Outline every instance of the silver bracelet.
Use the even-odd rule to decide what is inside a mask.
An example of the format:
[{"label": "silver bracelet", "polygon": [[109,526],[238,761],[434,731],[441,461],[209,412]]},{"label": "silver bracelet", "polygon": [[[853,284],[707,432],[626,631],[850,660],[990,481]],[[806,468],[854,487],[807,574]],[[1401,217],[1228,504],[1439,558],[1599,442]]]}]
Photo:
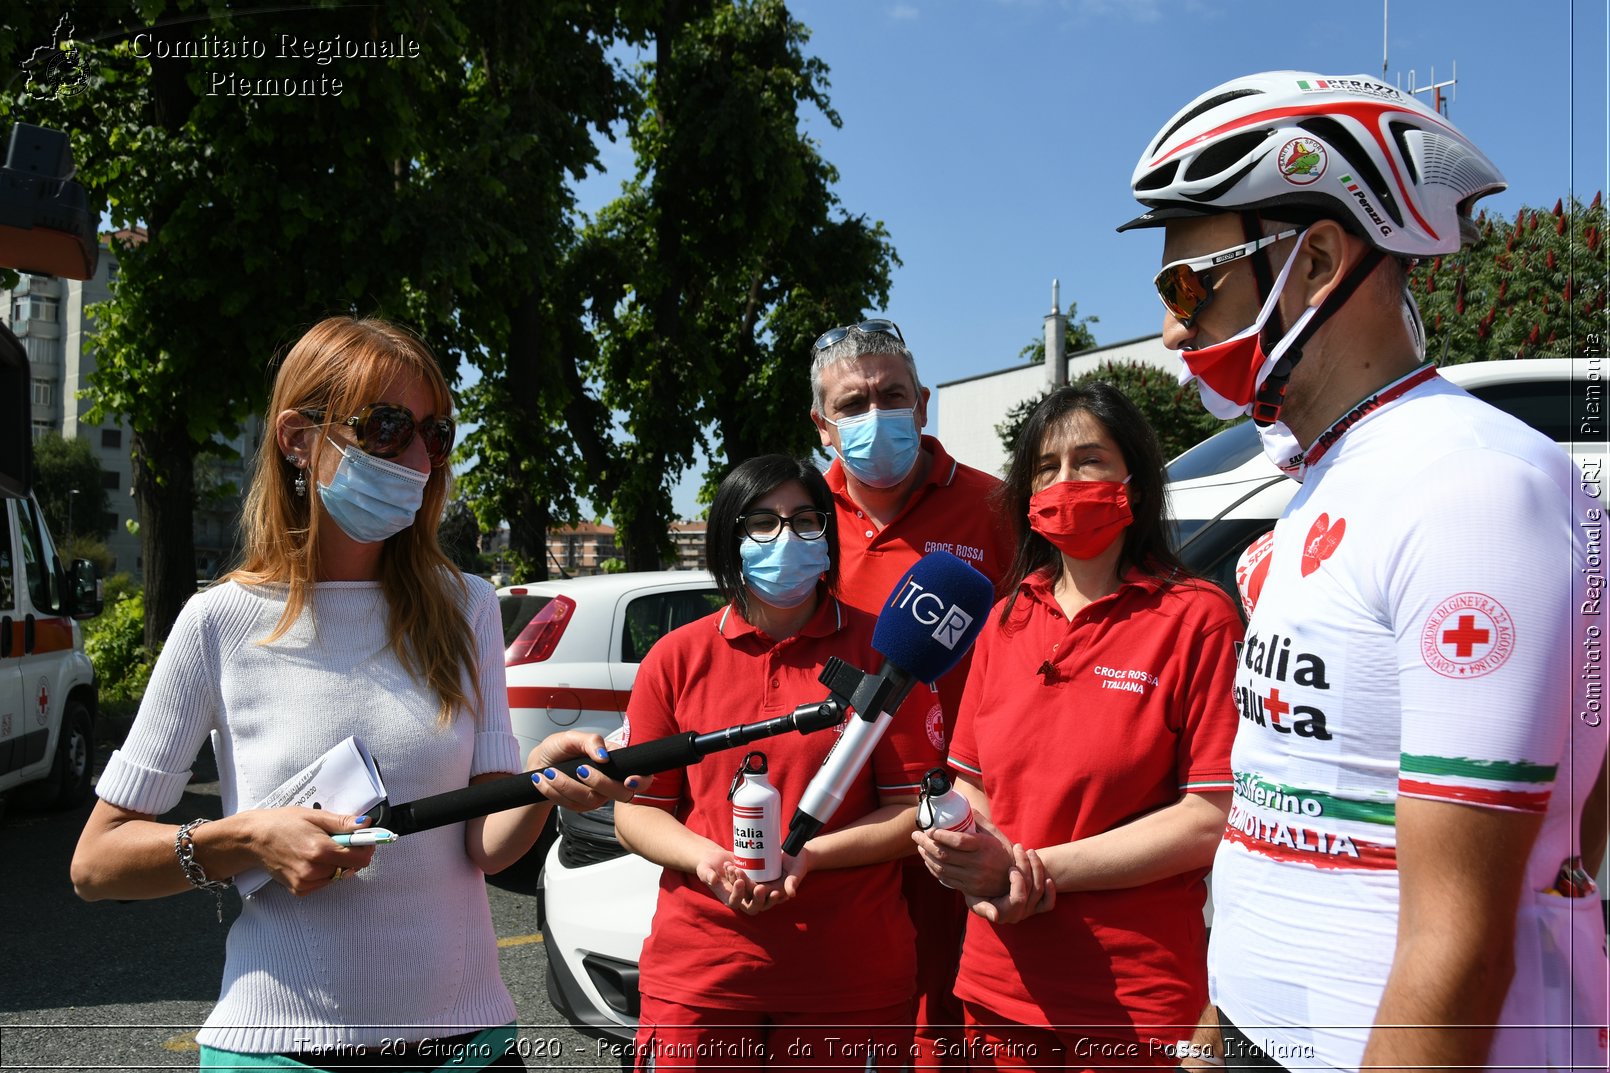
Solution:
[{"label": "silver bracelet", "polygon": [[195,858],[195,850],[192,834],[195,828],[210,821],[205,818],[199,818],[182,825],[176,835],[174,845],[176,855],[182,871],[193,887],[212,892],[215,899],[218,923],[223,923],[223,905],[222,892],[232,884],[229,880],[213,880],[208,877],[200,864]]}]

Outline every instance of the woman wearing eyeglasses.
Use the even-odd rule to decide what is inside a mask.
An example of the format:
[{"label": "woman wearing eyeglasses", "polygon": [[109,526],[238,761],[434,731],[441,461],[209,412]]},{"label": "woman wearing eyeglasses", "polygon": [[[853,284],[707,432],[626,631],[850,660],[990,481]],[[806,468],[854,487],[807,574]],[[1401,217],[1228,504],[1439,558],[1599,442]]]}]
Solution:
[{"label": "woman wearing eyeglasses", "polygon": [[[365,821],[317,807],[252,808],[331,747],[355,735],[375,758],[392,801],[410,801],[524,769],[508,719],[499,608],[490,585],[458,573],[437,546],[437,529],[447,492],[453,428],[449,390],[432,355],[416,336],[385,322],[340,317],[317,324],[291,349],[278,372],[243,521],[243,566],[187,604],[167,639],[129,737],[109,761],[71,867],[74,886],[85,899],[161,897],[200,887],[219,899],[230,878],[259,867],[274,880],[247,896],[230,932],[221,997],[199,1036],[203,1068],[317,1068],[350,1062],[431,1069],[455,1054],[472,1060],[458,1068],[523,1065],[505,1050],[514,1037],[515,1008],[503,984],[483,878],[516,860],[531,847],[550,806],[540,804],[414,834],[385,850],[385,870],[371,868],[374,847],[343,847],[331,837]],[[210,734],[217,755],[223,819],[173,824],[156,820],[180,802],[197,752]],[[556,773],[537,781],[545,798],[583,809],[631,792],[593,771],[583,784]],[[532,769],[603,749],[596,735],[564,734],[548,738],[524,760]]]},{"label": "woman wearing eyeglasses", "polygon": [[[733,809],[727,798],[741,753],[717,754],[696,766],[663,774],[631,804],[616,807],[616,828],[623,845],[664,868],[653,924],[640,960],[642,1006],[637,1044],[637,1067],[784,1066],[899,1068],[909,1059],[908,1010],[914,982],[913,932],[906,916],[895,858],[909,853],[917,786],[940,752],[926,731],[926,715],[937,702],[930,688],[919,686],[907,700],[837,811],[797,859],[786,856],[780,881],[754,884],[733,855]],[[815,466],[783,455],[768,455],[742,462],[721,483],[708,517],[707,559],[728,607],[662,637],[639,668],[627,714],[627,733],[634,742],[773,717],[827,697],[817,675],[834,655],[868,672],[882,663],[871,647],[874,620],[829,596],[838,565],[831,492]],[[780,793],[784,826],[837,738],[836,730],[766,739],[770,780]]]},{"label": "woman wearing eyeglasses", "polygon": [[[977,643],[948,759],[981,827],[978,833],[919,832],[914,836],[930,872],[966,894],[972,908],[955,993],[963,1001],[969,1058],[976,1066],[1021,1065],[1024,1053],[1076,1068],[1175,1067],[1169,1047],[1187,1038],[1207,998],[1203,881],[1224,830],[1232,785],[1229,754],[1239,720],[1231,685],[1242,622],[1225,593],[1190,576],[1167,545],[1163,461],[1154,435],[1135,405],[1108,383],[1057,389],[1032,412],[1020,434],[1001,496],[1018,532],[1018,550],[1001,600]],[[1245,726],[1250,734],[1290,729],[1275,727]]]}]

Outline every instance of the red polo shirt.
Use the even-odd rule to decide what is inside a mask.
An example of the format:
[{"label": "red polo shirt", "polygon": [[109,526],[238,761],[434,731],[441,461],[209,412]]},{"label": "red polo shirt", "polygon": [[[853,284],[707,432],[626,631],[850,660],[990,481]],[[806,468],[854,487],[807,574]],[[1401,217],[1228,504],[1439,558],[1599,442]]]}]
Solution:
[{"label": "red polo shirt", "polygon": [[[1010,523],[999,511],[991,493],[1002,484],[996,477],[957,462],[933,436],[922,436],[922,447],[933,457],[929,475],[895,519],[881,529],[848,495],[842,460],[835,459],[825,476],[835,500],[840,555],[837,594],[846,604],[876,616],[901,577],[924,555],[935,550],[947,550],[977,568],[997,586],[1010,565],[1016,546]],[[948,730],[954,723],[968,674],[969,655],[937,684]]]},{"label": "red polo shirt", "polygon": [[[664,869],[653,924],[640,961],[642,993],[684,1005],[751,1010],[823,1012],[891,1006],[909,999],[914,987],[914,935],[901,894],[899,861],[809,873],[795,899],[751,918],[727,907],[693,874]],[[879,662],[871,647],[874,620],[824,594],[817,612],[798,635],[776,643],[730,608],[676,629],[656,643],[639,669],[627,712],[630,740],[644,741],[691,730],[702,733],[780,715],[827,695],[817,676],[832,655],[867,670]],[[730,848],[733,823],[727,794],[739,762],[750,748],[767,753],[770,780],[780,793],[784,828],[841,731],[836,728],[805,735],[789,733],[713,755],[700,764],[656,775],[650,788],[635,801],[672,811],[692,831]],[[839,829],[878,808],[880,793],[915,793],[924,772],[942,761],[923,724],[938,700],[928,686],[915,686],[824,831]]]},{"label": "red polo shirt", "polygon": [[[951,766],[982,779],[995,825],[1011,840],[1036,849],[1099,834],[1179,799],[1187,791],[1232,790],[1229,755],[1238,720],[1232,694],[1236,646],[1244,632],[1234,607],[1220,590],[1205,582],[1168,586],[1132,573],[1118,591],[1085,607],[1069,622],[1056,603],[1046,572],[1022,583],[1008,625],[1000,626],[998,604],[980,636],[949,757]],[[1053,911],[1000,927],[970,915],[956,994],[1008,1019],[1026,1024],[1116,1026],[1194,1023],[1207,999],[1203,909],[1205,868],[1136,887],[1110,891],[1059,893]]]}]

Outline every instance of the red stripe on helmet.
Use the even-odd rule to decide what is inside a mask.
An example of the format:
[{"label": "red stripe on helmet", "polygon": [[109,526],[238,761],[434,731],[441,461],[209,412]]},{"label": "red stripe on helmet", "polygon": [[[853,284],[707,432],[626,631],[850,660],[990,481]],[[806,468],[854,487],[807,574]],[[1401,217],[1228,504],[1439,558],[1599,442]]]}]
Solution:
[{"label": "red stripe on helmet", "polygon": [[1457,135],[1456,129],[1440,120],[1393,105],[1362,102],[1347,102],[1323,106],[1298,106],[1262,111],[1221,125],[1187,140],[1149,164],[1148,170],[1157,167],[1176,155],[1221,135],[1268,122],[1297,116],[1322,117],[1340,113],[1356,120],[1366,127],[1387,160],[1406,206],[1420,226],[1436,240],[1441,236],[1415,209],[1415,199],[1408,190],[1380,130],[1380,119],[1385,112],[1401,112],[1422,121],[1431,120]]}]

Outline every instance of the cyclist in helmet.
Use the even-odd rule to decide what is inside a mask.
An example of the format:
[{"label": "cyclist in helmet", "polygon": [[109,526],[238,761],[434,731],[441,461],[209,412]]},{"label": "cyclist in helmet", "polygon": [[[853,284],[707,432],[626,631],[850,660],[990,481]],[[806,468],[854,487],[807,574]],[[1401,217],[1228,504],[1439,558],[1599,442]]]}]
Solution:
[{"label": "cyclist in helmet", "polygon": [[1605,924],[1592,880],[1604,848],[1605,733],[1580,665],[1599,651],[1588,556],[1600,517],[1571,458],[1545,437],[1444,381],[1424,358],[1424,335],[1405,275],[1416,258],[1457,253],[1470,233],[1471,204],[1506,185],[1494,165],[1445,118],[1380,80],[1286,71],[1235,79],[1194,99],[1153,137],[1133,172],[1133,192],[1148,210],[1119,229],[1163,227],[1164,343],[1179,351],[1208,411],[1224,419],[1252,415],[1269,457],[1303,484],[1269,538],[1250,548],[1242,598],[1252,610],[1234,687],[1241,720],[1231,760],[1237,789],[1215,864],[1209,1007],[1195,1041],[1243,1068],[1459,1065],[1605,1069]]}]

